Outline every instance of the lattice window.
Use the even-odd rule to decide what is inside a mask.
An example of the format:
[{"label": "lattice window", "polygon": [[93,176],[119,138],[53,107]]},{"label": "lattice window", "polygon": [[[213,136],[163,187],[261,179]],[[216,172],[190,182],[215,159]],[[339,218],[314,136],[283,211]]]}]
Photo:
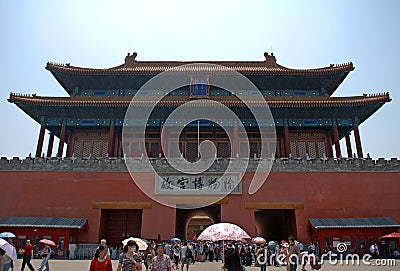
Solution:
[{"label": "lattice window", "polygon": [[107,157],[108,153],[108,141],[103,141],[102,144],[102,157]]},{"label": "lattice window", "polygon": [[302,158],[306,157],[307,151],[306,146],[306,142],[300,141],[302,142],[298,142],[298,157]]},{"label": "lattice window", "polygon": [[198,148],[197,143],[186,143],[186,158],[191,161],[196,159],[198,155]]},{"label": "lattice window", "polygon": [[229,148],[229,144],[227,143],[217,143],[217,157],[226,158],[230,157]]},{"label": "lattice window", "polygon": [[298,155],[297,149],[296,146],[296,142],[292,141],[290,143],[290,150],[292,157],[297,157]]},{"label": "lattice window", "polygon": [[150,152],[151,157],[158,157],[159,145],[159,143],[153,142],[151,144],[151,154]]},{"label": "lattice window", "polygon": [[240,157],[247,158],[248,158],[249,154],[249,149],[247,144],[243,142],[241,142],[240,145]]},{"label": "lattice window", "polygon": [[254,156],[258,157],[259,156],[258,151],[258,144],[256,143],[252,143],[248,144],[250,145],[250,158],[253,158]]},{"label": "lattice window", "polygon": [[310,158],[315,158],[317,157],[316,146],[315,142],[307,142],[308,146],[308,154]]},{"label": "lattice window", "polygon": [[83,157],[87,157],[91,156],[91,154],[92,142],[90,141],[84,141],[83,144],[83,148],[82,155]]},{"label": "lattice window", "polygon": [[101,142],[97,141],[93,143],[93,149],[92,156],[96,157],[100,157],[101,155]]},{"label": "lattice window", "polygon": [[82,157],[82,142],[78,141],[75,141],[74,144],[73,149],[73,153],[74,157]]},{"label": "lattice window", "polygon": [[312,136],[312,133],[310,132],[300,132],[299,135],[301,137],[307,137],[308,138]]},{"label": "lattice window", "polygon": [[320,158],[322,158],[324,154],[324,152],[327,157],[325,147],[325,142],[317,142],[318,154]]}]

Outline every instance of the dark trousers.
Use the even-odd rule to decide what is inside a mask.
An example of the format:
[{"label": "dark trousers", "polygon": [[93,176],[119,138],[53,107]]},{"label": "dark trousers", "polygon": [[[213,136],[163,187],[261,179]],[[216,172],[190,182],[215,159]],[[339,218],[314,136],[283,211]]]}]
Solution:
[{"label": "dark trousers", "polygon": [[209,251],[208,257],[209,255],[209,261],[212,262],[213,262],[214,255],[213,251]]},{"label": "dark trousers", "polygon": [[33,271],[34,271],[34,269],[30,261],[31,261],[31,256],[25,255],[24,253],[23,258],[23,260],[21,268],[21,271],[23,271],[25,269],[25,265],[27,265],[30,270]]},{"label": "dark trousers", "polygon": [[266,264],[261,264],[260,266],[260,270],[262,271],[266,271],[267,269]]}]

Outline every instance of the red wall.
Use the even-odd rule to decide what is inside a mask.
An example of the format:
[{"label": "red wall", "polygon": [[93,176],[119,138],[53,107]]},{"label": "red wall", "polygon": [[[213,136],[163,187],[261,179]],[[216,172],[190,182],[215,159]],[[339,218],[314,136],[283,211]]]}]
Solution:
[{"label": "red wall", "polygon": [[[245,228],[251,235],[256,234],[254,219],[254,210],[244,209],[244,203],[249,201],[266,202],[304,202],[304,210],[296,210],[297,237],[305,242],[310,240],[307,230],[308,218],[329,217],[392,217],[395,221],[400,222],[400,204],[398,200],[400,193],[400,172],[275,172],[270,174],[267,180],[261,189],[253,195],[248,195],[247,191],[252,174],[245,174],[243,185],[243,195],[229,195],[228,204],[221,204],[221,221],[226,222],[233,222]],[[2,193],[0,199],[0,218],[4,216],[82,217],[88,218],[89,230],[81,232],[79,236],[79,242],[99,242],[100,209],[93,209],[93,202],[133,201],[147,202],[152,201],[139,190],[127,172],[44,172],[0,171],[0,181]],[[175,231],[175,209],[168,208],[153,202],[153,209],[143,209],[142,234],[144,238],[156,238],[159,233],[163,240],[173,236]],[[153,181],[155,176],[151,173],[143,173],[142,177]]]}]

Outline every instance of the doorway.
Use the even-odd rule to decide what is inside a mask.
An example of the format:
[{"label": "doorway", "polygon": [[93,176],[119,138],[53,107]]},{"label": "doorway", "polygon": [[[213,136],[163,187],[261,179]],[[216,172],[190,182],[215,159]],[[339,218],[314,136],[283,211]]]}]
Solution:
[{"label": "doorway", "polygon": [[265,209],[263,210],[255,210],[255,222],[257,230],[258,236],[262,236],[267,240],[275,240],[273,241],[287,240],[289,236],[296,236],[297,235],[295,215],[295,209]]},{"label": "doorway", "polygon": [[220,222],[220,204],[214,204],[209,206],[201,208],[195,209],[176,209],[176,236],[184,240],[192,240],[195,233],[197,238],[203,230],[210,225]]},{"label": "doorway", "polygon": [[101,213],[100,234],[100,239],[105,238],[107,241],[107,245],[111,247],[122,247],[122,240],[132,236],[135,237],[140,237],[141,233],[142,215],[142,209],[116,210],[102,209]]}]

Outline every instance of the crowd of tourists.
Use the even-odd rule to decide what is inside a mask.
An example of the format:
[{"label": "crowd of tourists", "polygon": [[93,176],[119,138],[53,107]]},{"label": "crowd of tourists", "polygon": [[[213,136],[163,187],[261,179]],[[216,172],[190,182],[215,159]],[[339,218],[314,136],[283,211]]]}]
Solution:
[{"label": "crowd of tourists", "polygon": [[[302,244],[296,241],[294,237],[289,237],[287,241],[283,240],[280,242],[271,241],[265,244],[261,244],[238,242],[202,242],[182,241],[178,240],[156,244],[154,241],[150,242],[145,251],[140,251],[137,243],[131,240],[126,243],[119,257],[117,271],[140,271],[144,270],[159,271],[170,271],[174,270],[189,271],[190,266],[198,262],[217,262],[221,261],[222,268],[227,271],[243,271],[245,266],[259,266],[261,271],[266,270],[267,266],[285,266],[288,271],[297,270],[301,253],[303,248]],[[112,264],[107,255],[108,249],[104,242],[97,249],[95,255],[91,262],[90,271],[104,270],[108,271],[112,271]],[[309,246],[308,254],[314,253],[313,246]],[[301,270],[305,270],[307,262],[301,263]],[[320,268],[310,263],[312,268]],[[294,260],[290,260],[292,256],[296,256]]]}]

